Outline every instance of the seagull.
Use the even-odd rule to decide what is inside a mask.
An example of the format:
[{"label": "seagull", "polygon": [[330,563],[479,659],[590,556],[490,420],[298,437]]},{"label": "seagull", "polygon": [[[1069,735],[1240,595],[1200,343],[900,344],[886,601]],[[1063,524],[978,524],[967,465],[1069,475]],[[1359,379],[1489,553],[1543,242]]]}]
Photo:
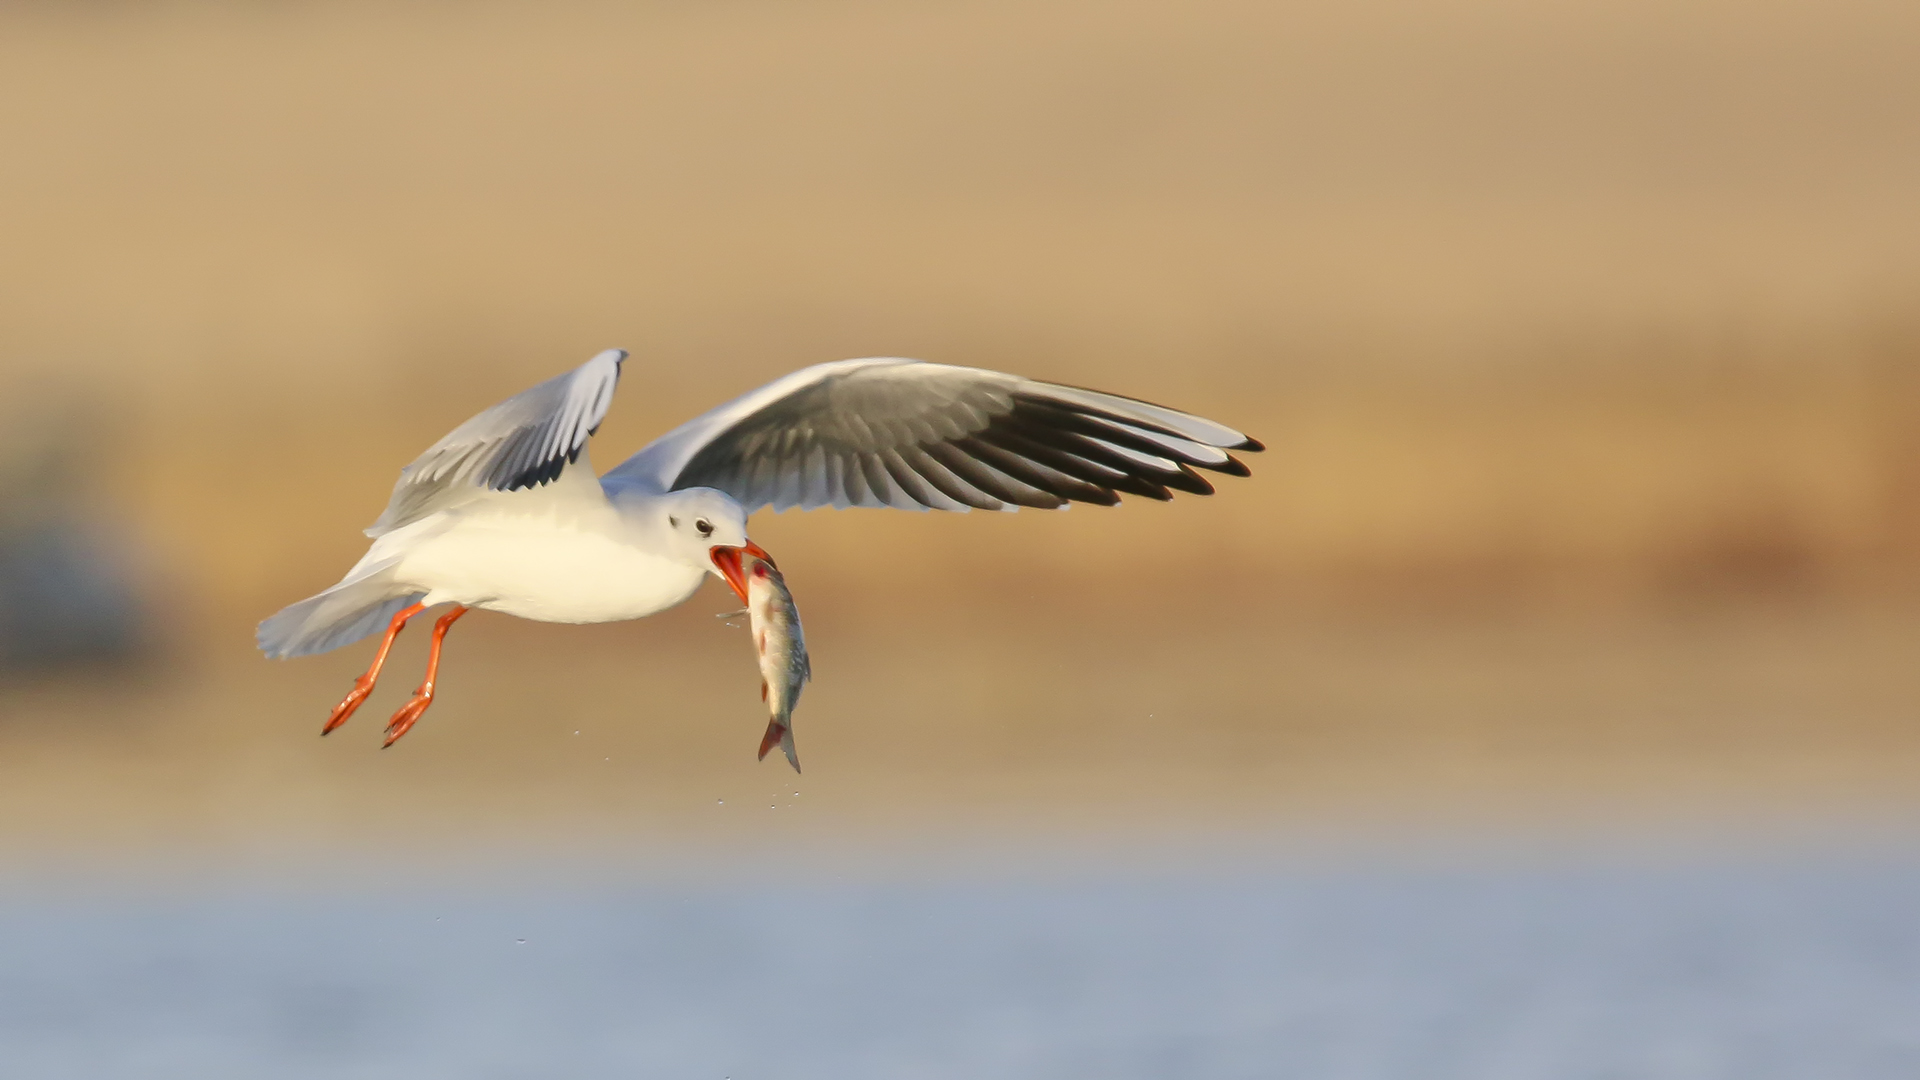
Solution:
[{"label": "seagull", "polygon": [[1250,471],[1228,451],[1260,451],[1261,443],[1219,423],[1135,399],[987,370],[897,358],[851,359],[805,367],[675,428],[597,478],[586,451],[611,402],[627,353],[615,348],[473,416],[402,469],[384,513],[366,530],[372,546],[339,583],[262,621],[257,646],[272,659],[319,654],[383,633],[370,665],[327,719],[322,735],[342,725],[371,694],[396,638],[410,619],[440,605],[451,605],[434,623],[424,680],[386,726],[385,747],[407,734],[433,701],[443,640],[452,624],[474,607],[547,623],[594,623],[638,619],[684,603],[711,573],[747,602],[743,555],[772,559],[747,537],[747,517],[760,508],[882,507],[926,511],[1061,509],[1073,502],[1116,505],[1122,493],[1165,501],[1176,491],[1208,496],[1215,489],[1195,469],[1243,477]]}]

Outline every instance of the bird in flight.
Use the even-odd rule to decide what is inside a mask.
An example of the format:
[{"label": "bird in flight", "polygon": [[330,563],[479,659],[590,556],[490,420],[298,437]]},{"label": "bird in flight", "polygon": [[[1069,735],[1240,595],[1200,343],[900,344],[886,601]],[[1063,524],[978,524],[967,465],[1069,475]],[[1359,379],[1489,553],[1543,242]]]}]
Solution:
[{"label": "bird in flight", "polygon": [[882,507],[915,510],[1062,508],[1074,501],[1114,506],[1122,493],[1167,501],[1175,491],[1211,495],[1213,486],[1196,469],[1247,477],[1248,468],[1228,451],[1261,451],[1262,444],[1225,425],[1135,399],[986,370],[893,358],[847,359],[803,368],[675,428],[602,476],[595,476],[585,450],[611,402],[626,354],[617,348],[487,409],[456,428],[401,471],[385,511],[367,530],[372,547],[339,583],[260,622],[256,642],[269,657],[288,658],[330,651],[385,630],[371,664],[323,726],[323,735],[346,721],[372,691],[391,647],[408,620],[437,605],[452,605],[434,623],[425,680],[388,724],[385,746],[407,733],[433,700],[442,642],[452,624],[473,607],[544,622],[593,623],[642,618],[679,605],[712,573],[748,602],[743,556],[772,560],[747,536],[747,517],[759,508]]}]

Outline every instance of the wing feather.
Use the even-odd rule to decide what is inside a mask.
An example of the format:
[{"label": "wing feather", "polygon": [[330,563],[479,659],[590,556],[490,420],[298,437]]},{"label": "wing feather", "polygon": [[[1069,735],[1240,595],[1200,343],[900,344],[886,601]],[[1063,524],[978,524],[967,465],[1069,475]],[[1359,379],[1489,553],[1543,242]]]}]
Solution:
[{"label": "wing feather", "polygon": [[1056,509],[1066,501],[1034,486],[1022,482],[995,468],[951,441],[925,446],[925,452],[954,474],[979,491],[1003,502],[1043,509]]},{"label": "wing feather", "polygon": [[663,436],[602,478],[608,486],[631,484],[659,492],[703,485],[725,491],[747,507],[885,506],[942,510],[1057,508],[1074,501],[1114,505],[1123,493],[1165,501],[1177,491],[1205,496],[1215,489],[1196,469],[1246,477],[1248,469],[1231,451],[1260,451],[1261,443],[1214,421],[1131,398],[989,371],[889,358],[826,363],[798,371],[698,418]]},{"label": "wing feather", "polygon": [[949,497],[909,464],[900,450],[890,448],[881,452],[881,457],[892,479],[924,508],[963,512],[971,508],[965,503]]},{"label": "wing feather", "polygon": [[861,462],[862,454],[854,453],[835,458],[840,474],[840,483],[844,498],[844,506],[860,507],[884,505],[884,501],[875,497],[869,490]]},{"label": "wing feather", "polygon": [[898,453],[914,472],[926,479],[930,485],[951,500],[975,509],[996,510],[1005,509],[1005,504],[956,475],[932,455],[945,444],[935,443],[925,446],[902,447]]},{"label": "wing feather", "polygon": [[403,469],[384,513],[366,532],[376,537],[491,492],[510,492],[539,487],[556,481],[567,466],[577,461],[610,405],[626,352],[609,349],[569,372],[542,383],[473,416]]}]

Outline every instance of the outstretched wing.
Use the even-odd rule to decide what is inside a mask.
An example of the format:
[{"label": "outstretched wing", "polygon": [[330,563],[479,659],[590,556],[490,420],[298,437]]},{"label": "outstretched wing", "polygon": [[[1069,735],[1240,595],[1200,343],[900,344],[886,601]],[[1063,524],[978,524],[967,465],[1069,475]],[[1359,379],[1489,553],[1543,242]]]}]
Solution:
[{"label": "outstretched wing", "polygon": [[654,442],[602,478],[608,484],[634,483],[662,491],[704,486],[726,491],[746,508],[887,507],[922,510],[1057,508],[1075,500],[1112,506],[1124,492],[1166,501],[1177,490],[1208,495],[1214,490],[1195,468],[1244,477],[1249,471],[1228,450],[1258,451],[1262,445],[1240,432],[1192,415],[1133,399],[984,370],[887,357],[820,364],[800,370],[683,425]]},{"label": "outstretched wing", "polygon": [[385,511],[365,532],[374,538],[489,492],[508,492],[545,485],[557,479],[568,464],[578,459],[589,437],[596,431],[612,399],[626,352],[607,349],[572,371],[549,380],[485,410],[459,426],[402,470]]}]

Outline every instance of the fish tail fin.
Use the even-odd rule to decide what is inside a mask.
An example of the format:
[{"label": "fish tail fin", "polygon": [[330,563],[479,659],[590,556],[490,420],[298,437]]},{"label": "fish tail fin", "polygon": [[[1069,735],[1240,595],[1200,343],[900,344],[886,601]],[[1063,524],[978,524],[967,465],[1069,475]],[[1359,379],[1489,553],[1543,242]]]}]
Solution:
[{"label": "fish tail fin", "polygon": [[798,762],[791,728],[774,719],[770,721],[758,752],[758,760],[764,760],[770,750],[776,745],[780,747],[797,774],[801,771]]},{"label": "fish tail fin", "polygon": [[800,774],[801,770],[797,758],[793,734],[791,727],[783,727],[780,744],[783,752],[796,774]]}]

